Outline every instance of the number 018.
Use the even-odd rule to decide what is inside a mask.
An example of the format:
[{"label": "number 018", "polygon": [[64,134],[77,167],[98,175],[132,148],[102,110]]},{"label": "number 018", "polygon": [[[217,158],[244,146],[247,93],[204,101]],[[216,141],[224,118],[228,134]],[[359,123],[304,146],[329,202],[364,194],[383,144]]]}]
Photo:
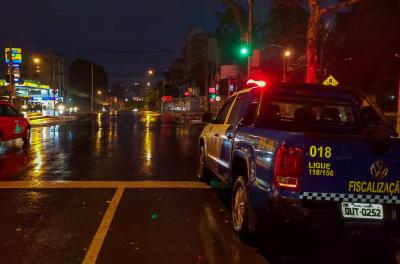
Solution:
[{"label": "number 018", "polygon": [[309,152],[310,156],[314,158],[315,157],[326,158],[328,159],[332,157],[332,151],[331,147],[325,146],[327,147],[322,146],[316,147],[318,146],[311,146],[309,150]]}]

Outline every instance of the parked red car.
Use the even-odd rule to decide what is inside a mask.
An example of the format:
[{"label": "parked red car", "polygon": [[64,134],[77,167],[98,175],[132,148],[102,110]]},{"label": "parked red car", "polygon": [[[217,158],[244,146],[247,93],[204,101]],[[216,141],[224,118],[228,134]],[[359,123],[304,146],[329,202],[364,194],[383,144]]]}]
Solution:
[{"label": "parked red car", "polygon": [[23,114],[18,112],[12,105],[6,102],[0,102],[0,142],[3,141],[20,138],[23,140],[25,147],[29,143],[31,134],[31,127],[28,121]]}]

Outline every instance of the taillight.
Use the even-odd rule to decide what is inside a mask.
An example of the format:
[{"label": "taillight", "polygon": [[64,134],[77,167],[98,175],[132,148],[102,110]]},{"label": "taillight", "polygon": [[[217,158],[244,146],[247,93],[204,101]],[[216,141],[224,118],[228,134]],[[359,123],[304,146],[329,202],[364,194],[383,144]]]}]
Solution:
[{"label": "taillight", "polygon": [[301,174],[302,172],[303,150],[299,148],[279,147],[276,153],[275,163],[274,178],[274,183],[276,187],[281,188],[295,190],[299,190]]}]

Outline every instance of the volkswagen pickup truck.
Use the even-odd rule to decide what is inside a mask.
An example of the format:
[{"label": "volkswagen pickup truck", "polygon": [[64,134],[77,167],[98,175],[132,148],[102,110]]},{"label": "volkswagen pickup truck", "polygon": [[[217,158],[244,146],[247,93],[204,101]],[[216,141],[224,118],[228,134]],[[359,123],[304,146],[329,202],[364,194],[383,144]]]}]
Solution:
[{"label": "volkswagen pickup truck", "polygon": [[274,226],[283,223],[295,226],[326,224],[326,229],[334,226],[367,230],[371,227],[381,230],[395,230],[400,216],[400,145],[396,132],[392,129],[382,113],[368,98],[354,91],[341,88],[334,88],[317,85],[282,83],[268,85],[264,82],[252,81],[249,88],[241,91],[226,100],[216,117],[211,119],[205,115],[204,120],[207,124],[200,135],[198,149],[198,177],[202,180],[206,180],[215,175],[232,186],[231,212],[234,231],[239,238],[243,239],[260,226]]}]

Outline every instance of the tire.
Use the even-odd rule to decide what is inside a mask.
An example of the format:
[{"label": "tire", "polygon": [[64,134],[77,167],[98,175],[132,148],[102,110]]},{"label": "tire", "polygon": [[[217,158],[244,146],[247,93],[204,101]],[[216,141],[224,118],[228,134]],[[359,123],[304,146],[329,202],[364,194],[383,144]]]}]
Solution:
[{"label": "tire", "polygon": [[250,206],[248,200],[248,186],[243,176],[239,176],[235,181],[233,190],[231,203],[232,221],[234,232],[239,239],[247,244],[251,244],[252,243],[255,231],[250,229]]},{"label": "tire", "polygon": [[199,180],[204,181],[209,181],[211,178],[211,174],[206,164],[205,154],[204,145],[203,145],[199,148],[198,153],[197,172],[197,176]]},{"label": "tire", "polygon": [[26,131],[25,135],[22,139],[23,141],[24,147],[27,147],[30,143],[31,134],[31,130],[29,127]]}]

